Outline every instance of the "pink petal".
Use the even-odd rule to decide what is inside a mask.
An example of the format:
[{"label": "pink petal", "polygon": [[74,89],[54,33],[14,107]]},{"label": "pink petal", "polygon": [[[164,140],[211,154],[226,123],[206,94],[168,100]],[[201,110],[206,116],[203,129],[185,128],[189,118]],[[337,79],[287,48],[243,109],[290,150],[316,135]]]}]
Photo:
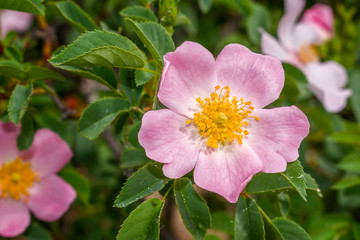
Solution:
[{"label": "pink petal", "polygon": [[248,128],[249,134],[244,140],[258,156],[263,163],[264,169],[261,171],[272,173],[281,172],[285,171],[287,162],[295,161],[298,157],[298,149],[302,140],[309,134],[309,123],[307,118],[301,110],[294,106],[290,107],[283,107],[271,109],[255,109],[252,115],[259,117],[259,121],[253,119],[249,120],[249,124]]},{"label": "pink petal", "polygon": [[163,168],[165,176],[172,178],[179,178],[194,168],[202,143],[198,130],[193,124],[187,125],[186,122],[187,118],[172,111],[167,109],[161,109],[163,110],[149,111],[143,116],[142,125],[138,136],[139,142],[144,148],[148,157],[159,162],[166,163]]},{"label": "pink petal", "polygon": [[307,64],[304,70],[304,72],[310,84],[310,88],[313,92],[323,104],[325,108],[328,112],[339,112],[346,107],[347,102],[347,98],[351,96],[351,89],[342,89],[346,84],[348,79],[346,69],[341,65],[336,62],[332,61],[328,61],[321,63],[315,63]]},{"label": "pink petal", "polygon": [[9,31],[23,32],[27,30],[31,25],[33,17],[33,15],[28,13],[16,11],[8,10],[4,10],[0,12],[1,33],[1,37],[4,38]]},{"label": "pink petal", "polygon": [[271,35],[265,31],[263,29],[261,32],[261,45],[262,53],[268,55],[275,57],[281,60],[282,61],[287,62],[294,65],[301,65],[296,56],[290,51],[283,47],[279,41]]},{"label": "pink petal", "polygon": [[299,23],[294,26],[294,37],[293,46],[296,51],[297,51],[304,45],[312,45],[316,43],[318,38],[318,36],[316,32],[308,25],[303,23]]},{"label": "pink petal", "polygon": [[38,173],[40,178],[53,174],[57,172],[71,159],[73,154],[71,150],[65,141],[60,138],[57,134],[52,131],[48,129],[40,129],[35,133],[33,142],[32,146],[21,154],[23,159],[24,160],[31,161],[33,170]]},{"label": "pink petal", "polygon": [[160,88],[158,94],[160,101],[171,110],[188,117],[192,117],[194,112],[198,112],[198,105],[195,100],[199,97],[203,98],[208,97],[215,87],[215,62],[214,58],[210,52],[199,44],[197,43],[187,41],[177,48],[175,52],[167,53],[164,57],[164,67],[162,73]]},{"label": "pink petal", "polygon": [[16,201],[9,199],[0,198],[0,236],[7,237],[14,237],[19,235],[23,233],[30,224],[30,215],[29,211],[25,205],[20,201]]},{"label": "pink petal", "polygon": [[234,143],[224,149],[219,149],[211,150],[207,148],[203,149],[200,154],[194,170],[194,182],[200,187],[219,194],[232,203],[236,202],[241,192],[254,175],[263,169],[263,165],[259,158],[247,144],[242,144]]},{"label": "pink petal", "polygon": [[273,57],[254,53],[242,45],[236,44],[228,44],[221,52],[216,60],[216,71],[219,83],[221,87],[229,86],[231,90],[230,95],[236,95],[238,98],[243,97],[245,101],[251,101],[253,106],[256,108],[261,108],[275,101],[279,96],[284,84],[284,71],[280,61]]},{"label": "pink petal", "polygon": [[69,208],[72,203],[76,198],[76,193],[72,186],[56,175],[52,175],[45,178],[41,179],[40,183],[36,184],[29,190],[30,196],[28,200],[28,206],[34,215],[39,219],[45,221],[54,221],[60,218]]},{"label": "pink petal", "polygon": [[301,12],[304,8],[305,4],[305,0],[285,0],[284,4],[285,9],[284,14],[279,23],[277,32],[280,40],[283,44],[284,46],[290,50],[294,50],[294,27],[297,20]]},{"label": "pink petal", "polygon": [[333,36],[334,26],[334,19],[332,10],[330,6],[323,4],[315,4],[313,7],[305,11],[301,19],[301,23],[302,22],[309,25],[314,28],[318,35],[318,42],[321,43],[328,40]]},{"label": "pink petal", "polygon": [[0,165],[5,162],[14,160],[18,157],[19,153],[19,151],[17,147],[17,137],[20,133],[20,128],[21,130],[20,124],[19,126],[15,126],[12,122],[4,123],[0,121]]}]

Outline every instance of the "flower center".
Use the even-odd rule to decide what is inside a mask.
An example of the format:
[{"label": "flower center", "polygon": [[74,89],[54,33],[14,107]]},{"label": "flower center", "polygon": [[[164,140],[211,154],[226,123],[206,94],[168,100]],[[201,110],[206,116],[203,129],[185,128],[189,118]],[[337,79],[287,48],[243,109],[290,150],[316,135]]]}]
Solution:
[{"label": "flower center", "polygon": [[305,44],[301,46],[298,52],[298,57],[300,61],[304,64],[310,63],[311,62],[315,62],[319,61],[319,54],[317,49],[316,46],[308,44]]},{"label": "flower center", "polygon": [[194,120],[187,119],[186,124],[193,122],[198,128],[201,136],[208,138],[207,142],[207,146],[213,148],[218,148],[219,144],[225,145],[226,144],[230,144],[236,139],[241,145],[242,143],[243,136],[249,134],[248,130],[243,130],[248,124],[246,118],[252,117],[259,121],[259,118],[255,116],[250,116],[250,115],[254,109],[251,102],[245,102],[242,97],[239,101],[235,95],[230,100],[230,87],[228,86],[221,88],[220,86],[216,86],[214,92],[208,97],[204,99],[198,98],[195,100],[202,106],[202,111],[194,114]]},{"label": "flower center", "polygon": [[0,167],[0,198],[5,198],[9,196],[10,197],[16,200],[22,199],[25,203],[27,200],[28,195],[29,197],[28,188],[33,185],[34,181],[38,181],[40,180],[36,172],[33,171],[30,166],[30,163],[23,162],[19,156],[17,159],[11,162],[4,164]]}]

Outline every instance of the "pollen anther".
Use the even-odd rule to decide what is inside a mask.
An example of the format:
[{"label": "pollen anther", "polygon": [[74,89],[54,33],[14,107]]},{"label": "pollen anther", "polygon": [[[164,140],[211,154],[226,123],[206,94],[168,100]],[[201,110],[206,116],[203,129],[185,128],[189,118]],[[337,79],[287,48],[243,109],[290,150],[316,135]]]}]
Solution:
[{"label": "pollen anther", "polygon": [[257,121],[260,119],[256,116],[252,116],[250,115],[254,109],[250,101],[246,101],[241,97],[239,101],[235,95],[230,100],[230,87],[226,86],[222,88],[220,86],[216,86],[214,91],[209,97],[202,99],[199,96],[196,100],[202,108],[202,111],[194,114],[193,120],[187,118],[186,122],[187,126],[192,122],[198,127],[200,135],[207,138],[207,146],[211,148],[218,148],[219,144],[225,145],[233,143],[235,139],[242,145],[243,135],[249,135],[249,131],[244,129],[243,128],[248,126],[248,122],[244,119],[253,117]]},{"label": "pollen anther", "polygon": [[36,172],[33,171],[30,166],[30,163],[22,161],[19,156],[17,159],[11,162],[4,164],[0,166],[0,198],[5,198],[10,197],[15,200],[19,200],[21,199],[25,202],[27,202],[27,198],[29,195],[28,188],[32,186],[35,181],[40,181],[40,180]]}]

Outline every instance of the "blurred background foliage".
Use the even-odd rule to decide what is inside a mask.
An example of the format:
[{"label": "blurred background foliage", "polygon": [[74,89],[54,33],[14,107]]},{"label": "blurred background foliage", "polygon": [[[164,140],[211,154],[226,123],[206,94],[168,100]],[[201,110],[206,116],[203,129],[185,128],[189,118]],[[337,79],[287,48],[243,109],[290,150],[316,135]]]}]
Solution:
[{"label": "blurred background foliage", "polygon": [[[360,28],[360,2],[356,0],[334,0],[321,2],[331,5],[335,18],[335,37],[319,49],[322,59],[338,61],[348,69],[349,85],[353,92],[346,108],[339,114],[327,113],[319,102],[307,89],[305,76],[293,66],[284,63],[286,82],[282,95],[272,106],[295,105],[305,112],[311,124],[310,134],[300,146],[300,159],[305,171],[315,179],[321,192],[308,191],[307,203],[294,190],[274,191],[257,196],[257,205],[271,218],[286,217],[302,226],[314,240],[343,240],[360,239]],[[31,226],[20,239],[85,239],[90,240],[115,239],[121,224],[139,203],[133,203],[123,208],[113,207],[115,199],[128,177],[149,160],[137,140],[141,117],[140,110],[120,114],[115,123],[95,140],[88,140],[76,130],[78,119],[86,106],[98,97],[113,96],[113,92],[69,72],[58,70],[63,77],[54,74],[53,78],[64,78],[46,85],[43,79],[34,79],[33,97],[23,118],[23,125],[31,126],[29,132],[24,134],[25,143],[30,142],[34,129],[49,128],[58,133],[72,148],[75,154],[70,164],[59,174],[76,188],[79,197],[69,211],[58,222],[46,223],[33,218]],[[216,56],[224,46],[230,43],[241,43],[256,52],[260,52],[260,26],[275,36],[278,23],[283,13],[283,1],[219,0],[178,0],[172,17],[166,19],[159,17],[160,22],[172,36],[176,47],[187,40],[198,42],[208,49]],[[54,1],[46,1],[46,18],[36,17],[29,31],[19,34],[11,32],[1,42],[1,61],[10,59],[52,69],[47,61],[54,51],[73,42],[85,30],[80,26],[76,26],[76,22],[65,21]],[[146,51],[144,45],[124,19],[127,13],[119,13],[125,8],[136,5],[146,6],[159,16],[161,12],[157,1],[145,0],[74,0],[93,19],[94,24],[105,30],[117,32],[131,39],[141,50]],[[235,207],[216,194],[201,191],[209,206],[212,218],[212,226],[205,239],[232,239],[235,233],[233,228]],[[130,83],[120,81],[120,86],[128,97],[132,98],[141,109],[150,110],[157,79],[151,75],[139,77],[147,84],[131,87],[125,92]],[[183,239],[171,224],[174,220],[174,201],[167,201],[161,219],[160,239]],[[21,80],[6,77],[0,67],[0,115],[3,120],[8,120],[7,107],[9,94]],[[126,79],[127,70],[120,70],[120,79]],[[320,1],[306,1],[307,8]],[[264,220],[266,229],[270,229],[269,223]],[[267,235],[267,239],[278,239],[274,236]],[[148,68],[155,69],[150,60]],[[121,143],[122,149],[112,144]]]}]

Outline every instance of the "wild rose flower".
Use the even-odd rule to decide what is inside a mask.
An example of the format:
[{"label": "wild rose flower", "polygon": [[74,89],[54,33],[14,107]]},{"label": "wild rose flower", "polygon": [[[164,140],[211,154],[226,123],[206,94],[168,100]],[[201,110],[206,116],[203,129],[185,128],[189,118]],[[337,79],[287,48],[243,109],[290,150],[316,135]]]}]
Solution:
[{"label": "wild rose flower", "polygon": [[319,56],[317,49],[317,45],[323,43],[323,41],[332,35],[333,20],[331,10],[321,5],[308,10],[300,22],[296,22],[305,5],[305,0],[285,0],[285,13],[279,23],[277,32],[280,42],[266,32],[262,31],[261,47],[263,53],[276,57],[283,61],[294,65],[298,68],[303,71],[308,80],[310,89],[314,94],[322,103],[328,112],[338,112],[345,108],[347,102],[347,98],[351,95],[351,89],[343,89],[347,82],[347,76],[346,69],[338,63],[333,61],[321,62]]},{"label": "wild rose flower", "polygon": [[16,11],[8,10],[2,10],[0,13],[1,34],[1,36],[3,39],[9,31],[24,32],[28,30],[31,25],[33,17],[33,15],[28,13]]},{"label": "wild rose flower", "polygon": [[164,57],[164,65],[158,95],[159,100],[169,109],[156,110],[145,113],[139,135],[139,142],[144,148],[148,157],[158,162],[164,163],[163,170],[166,177],[177,179],[194,169],[194,182],[202,188],[218,193],[232,203],[236,202],[240,193],[255,174],[261,171],[269,173],[282,172],[286,170],[287,162],[295,161],[298,157],[298,149],[301,142],[308,133],[309,129],[309,124],[305,115],[295,106],[270,109],[261,109],[277,99],[284,85],[284,72],[280,61],[275,58],[253,53],[244,46],[237,44],[226,45],[215,61],[211,53],[197,43],[191,42],[185,42],[173,52],[167,53]]},{"label": "wild rose flower", "polygon": [[39,219],[45,221],[54,221],[60,218],[67,210],[76,197],[76,192],[69,184],[55,174],[72,158],[72,153],[66,142],[61,139],[57,134],[47,129],[38,130],[35,134],[33,143],[31,147],[25,151],[19,151],[16,144],[17,137],[20,132],[20,128],[11,123],[6,123],[0,122],[0,236],[9,237],[14,237],[24,232],[30,223],[30,211]]},{"label": "wild rose flower", "polygon": [[332,10],[330,6],[323,4],[315,4],[314,6],[304,12],[300,21],[301,22],[306,24],[313,28],[313,30],[317,32],[317,34],[316,34],[318,38],[317,42],[320,44],[332,38],[334,33],[334,19]]}]

